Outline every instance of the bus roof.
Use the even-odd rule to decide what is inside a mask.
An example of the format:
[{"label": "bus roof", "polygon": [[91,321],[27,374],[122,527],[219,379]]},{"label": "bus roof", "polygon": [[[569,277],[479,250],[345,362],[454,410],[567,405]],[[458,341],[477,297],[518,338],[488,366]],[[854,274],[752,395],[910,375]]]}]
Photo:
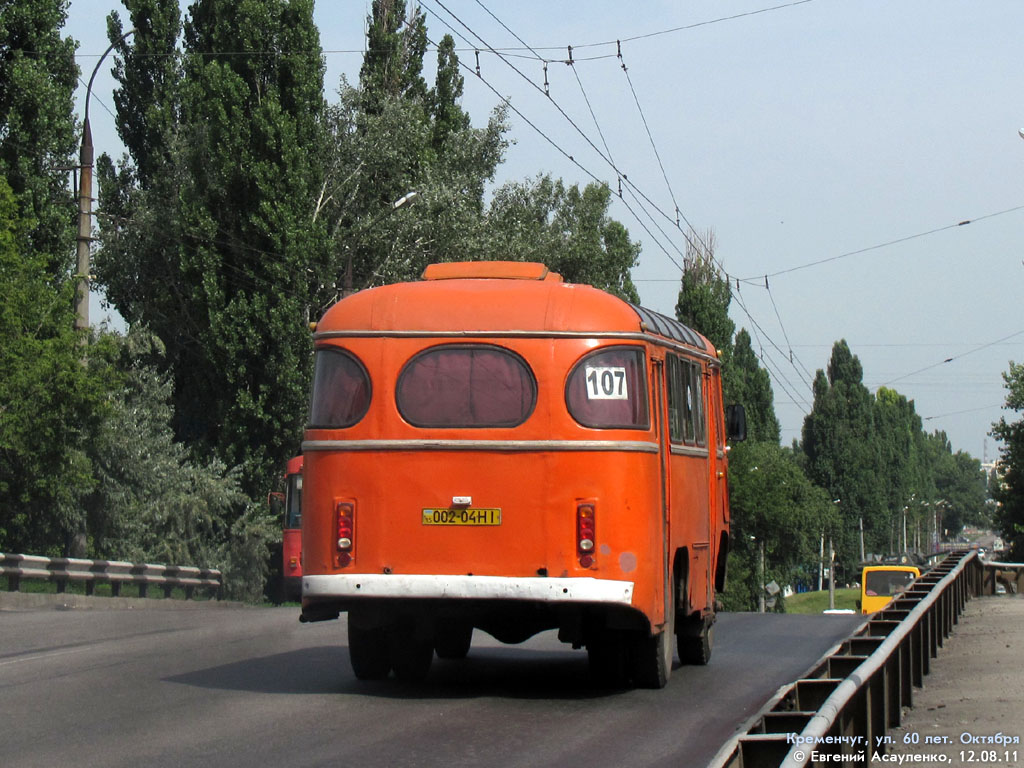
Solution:
[{"label": "bus roof", "polygon": [[550,272],[543,264],[518,262],[457,262],[429,266],[420,282],[399,283],[358,292],[342,300],[328,310],[316,327],[316,339],[361,335],[435,334],[463,336],[492,333],[560,334],[653,334],[717,358],[716,352],[706,338],[675,319],[635,305],[591,286],[565,283],[559,275]]}]

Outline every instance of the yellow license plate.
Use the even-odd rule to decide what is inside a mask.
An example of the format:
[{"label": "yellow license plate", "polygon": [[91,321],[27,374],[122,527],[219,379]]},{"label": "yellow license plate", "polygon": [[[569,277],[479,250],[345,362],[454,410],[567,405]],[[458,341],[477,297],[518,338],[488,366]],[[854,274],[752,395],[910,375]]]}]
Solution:
[{"label": "yellow license plate", "polygon": [[422,510],[422,525],[459,526],[497,526],[501,524],[501,508],[459,508],[426,508]]}]

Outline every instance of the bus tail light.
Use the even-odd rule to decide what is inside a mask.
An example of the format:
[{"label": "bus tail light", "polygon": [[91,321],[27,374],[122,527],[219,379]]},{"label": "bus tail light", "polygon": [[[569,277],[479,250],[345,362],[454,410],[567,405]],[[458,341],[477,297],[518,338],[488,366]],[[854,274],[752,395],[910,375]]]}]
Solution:
[{"label": "bus tail light", "polygon": [[337,550],[336,563],[338,567],[346,567],[351,563],[354,544],[354,503],[350,501],[339,501],[336,505],[336,546]]},{"label": "bus tail light", "polygon": [[591,568],[594,563],[594,554],[596,547],[596,522],[595,515],[596,505],[591,501],[582,501],[577,503],[576,527],[577,535],[577,553],[580,566],[584,568]]}]

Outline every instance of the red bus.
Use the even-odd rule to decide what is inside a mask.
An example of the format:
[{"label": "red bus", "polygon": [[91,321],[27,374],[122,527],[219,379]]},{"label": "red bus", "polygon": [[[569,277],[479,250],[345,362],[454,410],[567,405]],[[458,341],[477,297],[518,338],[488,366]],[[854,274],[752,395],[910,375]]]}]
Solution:
[{"label": "red bus", "polygon": [[[712,649],[716,591],[723,590],[729,531],[726,434],[718,353],[705,338],[680,323],[588,286],[567,284],[541,264],[510,262],[431,264],[420,281],[375,288],[346,297],[329,309],[314,330],[316,359],[309,425],[305,435],[302,621],[330,620],[347,611],[350,660],[358,679],[423,679],[436,652],[442,659],[466,656],[477,628],[506,643],[519,643],[540,632],[555,629],[562,641],[587,650],[594,675],[605,682],[660,688],[670,678],[675,644],[682,662],[706,664]],[[740,440],[746,427],[741,407],[729,411],[733,435]]]},{"label": "red bus", "polygon": [[272,573],[269,591],[274,602],[297,601],[301,599],[302,562],[301,511],[303,456],[298,456],[288,460],[285,477],[285,490],[284,494],[275,492],[270,495],[271,510],[280,518],[282,527],[282,539],[280,545],[280,559],[275,551],[272,561]]}]

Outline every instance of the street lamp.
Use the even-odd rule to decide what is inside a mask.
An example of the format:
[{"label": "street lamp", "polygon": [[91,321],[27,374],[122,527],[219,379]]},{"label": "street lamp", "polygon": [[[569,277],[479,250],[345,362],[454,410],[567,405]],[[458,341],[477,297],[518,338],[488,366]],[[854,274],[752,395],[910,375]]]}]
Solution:
[{"label": "street lamp", "polygon": [[89,117],[89,107],[92,85],[102,63],[106,57],[117,45],[136,32],[134,28],[124,34],[109,46],[99,59],[91,75],[87,86],[84,110],[83,131],[80,154],[78,233],[77,238],[76,267],[75,330],[87,330],[89,326],[89,306],[90,254],[92,222],[92,183],[94,155]]},{"label": "street lamp", "polygon": [[[410,191],[390,204],[387,208],[376,216],[366,225],[366,229],[372,228],[383,216],[392,212],[414,201],[420,194],[416,191]],[[343,297],[349,296],[355,293],[353,286],[353,256],[352,249],[348,247],[346,257],[346,268],[344,280]],[[376,272],[374,277],[380,276]]]}]

